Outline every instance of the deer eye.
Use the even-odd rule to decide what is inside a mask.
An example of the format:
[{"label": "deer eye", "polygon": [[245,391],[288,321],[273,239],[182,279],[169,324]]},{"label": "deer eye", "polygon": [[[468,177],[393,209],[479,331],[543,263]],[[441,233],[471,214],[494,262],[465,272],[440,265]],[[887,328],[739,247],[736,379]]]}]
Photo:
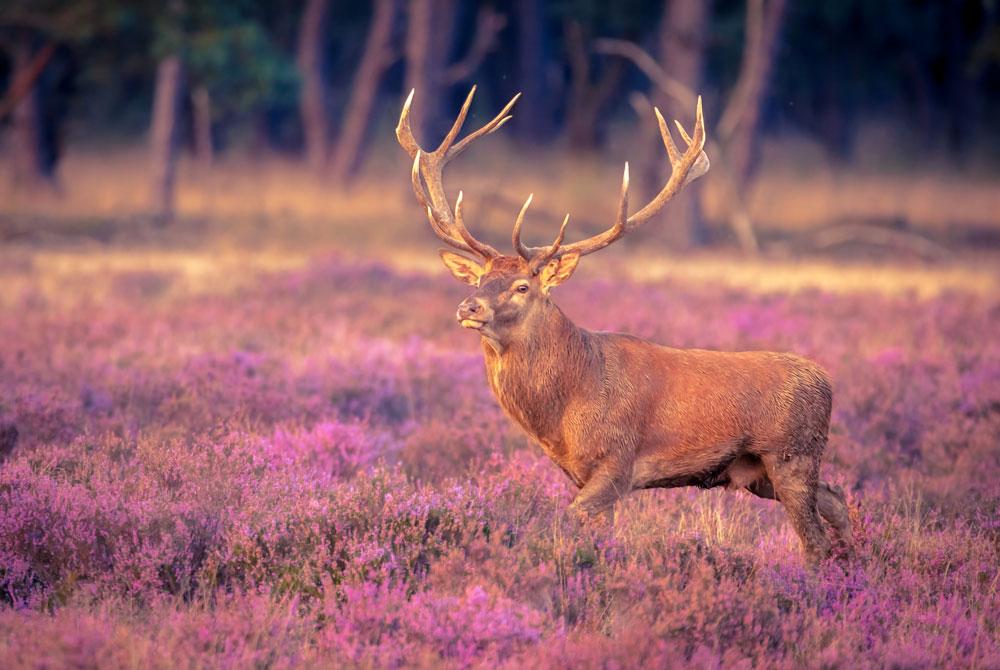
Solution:
[{"label": "deer eye", "polygon": [[527,293],[529,289],[529,285],[525,284],[521,284],[516,287],[516,291],[520,293]]}]

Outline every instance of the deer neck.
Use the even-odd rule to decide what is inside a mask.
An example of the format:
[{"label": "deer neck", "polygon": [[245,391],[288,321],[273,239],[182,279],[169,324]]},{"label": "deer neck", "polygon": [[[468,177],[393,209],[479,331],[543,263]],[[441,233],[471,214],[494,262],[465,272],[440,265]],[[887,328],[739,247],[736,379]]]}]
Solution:
[{"label": "deer neck", "polygon": [[573,390],[581,383],[588,383],[594,357],[589,334],[571,322],[554,303],[545,303],[523,321],[501,347],[483,337],[483,347],[490,386],[504,411],[530,434],[545,445],[560,443],[562,418]]}]

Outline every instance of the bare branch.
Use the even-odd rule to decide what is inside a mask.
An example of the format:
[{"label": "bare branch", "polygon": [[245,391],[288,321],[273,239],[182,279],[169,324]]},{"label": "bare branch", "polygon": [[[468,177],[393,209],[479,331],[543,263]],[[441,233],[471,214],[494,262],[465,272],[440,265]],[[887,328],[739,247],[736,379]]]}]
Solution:
[{"label": "bare branch", "polygon": [[471,44],[464,58],[450,65],[442,74],[442,82],[447,85],[455,84],[467,79],[474,73],[484,59],[495,48],[497,35],[506,26],[507,18],[488,7],[483,7],[477,16],[477,24],[476,31]]},{"label": "bare branch", "polygon": [[697,94],[684,84],[669,75],[649,53],[633,42],[621,39],[604,38],[595,40],[594,47],[595,52],[607,55],[613,55],[625,58],[634,63],[660,90],[677,102],[679,107],[689,108],[696,103]]},{"label": "bare branch", "polygon": [[48,43],[34,55],[29,63],[16,77],[9,87],[5,95],[0,101],[0,121],[18,105],[18,104],[30,91],[55,53],[56,45],[52,42]]},{"label": "bare branch", "polygon": [[899,230],[894,230],[870,224],[855,223],[838,225],[817,232],[812,236],[811,247],[818,249],[823,249],[853,243],[863,243],[885,247],[905,249],[925,258],[939,258],[948,256],[951,252],[945,247],[917,234]]}]

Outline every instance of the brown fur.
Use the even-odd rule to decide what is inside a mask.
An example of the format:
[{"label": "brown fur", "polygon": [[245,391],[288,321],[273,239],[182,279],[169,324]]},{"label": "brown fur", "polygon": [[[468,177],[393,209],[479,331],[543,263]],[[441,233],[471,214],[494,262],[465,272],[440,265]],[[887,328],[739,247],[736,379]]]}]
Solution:
[{"label": "brown fur", "polygon": [[563,269],[559,258],[537,274],[520,258],[502,257],[488,261],[485,267],[446,251],[441,255],[456,276],[479,287],[459,308],[459,321],[481,331],[488,381],[503,410],[533,438],[580,489],[571,509],[587,515],[605,512],[623,495],[642,488],[689,486],[746,489],[759,496],[782,502],[809,558],[816,561],[829,553],[831,543],[820,521],[821,515],[845,541],[851,531],[842,492],[819,480],[819,468],[827,438],[832,398],[829,376],[815,363],[791,354],[764,352],[723,352],[665,347],[627,335],[589,331],[574,325],[548,297],[549,290],[572,274],[576,257]]}]

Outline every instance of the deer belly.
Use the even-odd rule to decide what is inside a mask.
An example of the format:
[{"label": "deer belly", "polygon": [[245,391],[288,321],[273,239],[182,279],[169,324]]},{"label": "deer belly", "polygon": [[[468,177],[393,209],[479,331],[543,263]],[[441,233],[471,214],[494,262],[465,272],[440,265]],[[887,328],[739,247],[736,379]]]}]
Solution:
[{"label": "deer belly", "polygon": [[727,468],[725,474],[727,480],[725,485],[730,489],[738,489],[745,488],[766,477],[766,473],[762,461],[757,455],[745,454],[734,459]]},{"label": "deer belly", "polygon": [[666,488],[693,486],[704,488],[711,488],[725,483],[723,478],[726,466],[701,469],[695,469],[684,467],[664,467],[662,463],[647,463],[641,462],[636,464],[633,474],[633,489]]},{"label": "deer belly", "polygon": [[764,476],[764,468],[759,458],[750,454],[736,455],[724,451],[711,457],[670,459],[658,454],[637,461],[633,471],[633,488],[668,488],[688,486],[695,486],[706,489],[722,486],[732,489],[746,487]]}]

